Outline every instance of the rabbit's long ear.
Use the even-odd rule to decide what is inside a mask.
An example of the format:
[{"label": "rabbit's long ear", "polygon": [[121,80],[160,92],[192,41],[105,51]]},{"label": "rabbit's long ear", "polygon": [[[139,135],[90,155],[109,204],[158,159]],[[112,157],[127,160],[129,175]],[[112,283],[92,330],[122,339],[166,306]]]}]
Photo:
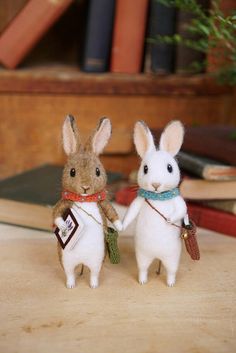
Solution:
[{"label": "rabbit's long ear", "polygon": [[169,152],[172,156],[175,156],[179,151],[182,145],[184,136],[184,129],[183,124],[179,121],[171,121],[166,127],[161,135],[160,140],[159,148],[161,150]]},{"label": "rabbit's long ear", "polygon": [[62,130],[62,137],[64,150],[65,152],[68,156],[74,153],[78,150],[79,144],[79,134],[74,117],[72,115],[68,115],[65,119]]},{"label": "rabbit's long ear", "polygon": [[88,142],[89,146],[90,144],[90,149],[97,155],[101,154],[102,153],[110,138],[112,133],[112,126],[110,121],[111,120],[105,117],[100,119],[99,123],[95,132],[90,138]]},{"label": "rabbit's long ear", "polygon": [[135,125],[134,130],[134,143],[136,147],[137,152],[142,159],[145,153],[156,149],[153,137],[147,125],[142,121],[138,121]]}]

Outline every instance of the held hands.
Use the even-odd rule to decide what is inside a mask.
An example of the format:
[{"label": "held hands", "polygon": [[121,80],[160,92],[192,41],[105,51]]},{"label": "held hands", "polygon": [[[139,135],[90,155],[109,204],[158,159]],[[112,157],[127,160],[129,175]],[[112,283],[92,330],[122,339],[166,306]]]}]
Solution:
[{"label": "held hands", "polygon": [[123,226],[120,220],[118,220],[120,219],[116,220],[113,224],[116,230],[119,231],[119,232],[123,230]]}]

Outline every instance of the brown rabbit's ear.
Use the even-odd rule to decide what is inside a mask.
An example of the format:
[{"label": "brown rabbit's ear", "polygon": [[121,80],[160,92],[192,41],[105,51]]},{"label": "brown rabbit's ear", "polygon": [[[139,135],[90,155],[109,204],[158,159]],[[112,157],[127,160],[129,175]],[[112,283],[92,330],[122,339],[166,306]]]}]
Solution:
[{"label": "brown rabbit's ear", "polygon": [[79,134],[74,117],[72,115],[68,115],[65,119],[62,130],[62,137],[64,150],[65,152],[68,156],[74,153],[78,150],[79,144]]},{"label": "brown rabbit's ear", "polygon": [[110,119],[104,117],[100,119],[98,126],[95,132],[90,138],[88,141],[87,146],[91,150],[97,155],[101,154],[103,150],[107,144],[111,136],[112,130]]}]

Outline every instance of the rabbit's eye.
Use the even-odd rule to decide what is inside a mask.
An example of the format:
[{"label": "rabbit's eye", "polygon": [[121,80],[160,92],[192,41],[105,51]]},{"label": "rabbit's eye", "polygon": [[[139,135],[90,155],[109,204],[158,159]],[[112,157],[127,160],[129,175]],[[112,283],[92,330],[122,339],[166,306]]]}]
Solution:
[{"label": "rabbit's eye", "polygon": [[70,171],[70,175],[71,177],[75,177],[76,173],[76,171],[73,167]]},{"label": "rabbit's eye", "polygon": [[99,177],[100,175],[100,169],[98,168],[96,168],[96,176]]},{"label": "rabbit's eye", "polygon": [[173,169],[173,167],[169,164],[168,163],[167,168],[168,172],[171,173],[172,173]]},{"label": "rabbit's eye", "polygon": [[148,172],[148,166],[146,165],[144,165],[144,169],[142,170],[144,170],[144,174],[147,174]]}]

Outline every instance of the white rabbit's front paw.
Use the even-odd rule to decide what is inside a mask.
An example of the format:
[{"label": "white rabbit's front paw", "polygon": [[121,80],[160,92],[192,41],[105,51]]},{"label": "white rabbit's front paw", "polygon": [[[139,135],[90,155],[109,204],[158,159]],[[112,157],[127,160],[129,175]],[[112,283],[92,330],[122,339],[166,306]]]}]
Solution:
[{"label": "white rabbit's front paw", "polygon": [[123,227],[121,222],[119,219],[117,220],[113,223],[117,231],[122,231]]},{"label": "white rabbit's front paw", "polygon": [[169,216],[171,217],[167,218],[167,223],[173,224],[177,222],[178,220],[179,222],[179,217],[173,216]]}]

